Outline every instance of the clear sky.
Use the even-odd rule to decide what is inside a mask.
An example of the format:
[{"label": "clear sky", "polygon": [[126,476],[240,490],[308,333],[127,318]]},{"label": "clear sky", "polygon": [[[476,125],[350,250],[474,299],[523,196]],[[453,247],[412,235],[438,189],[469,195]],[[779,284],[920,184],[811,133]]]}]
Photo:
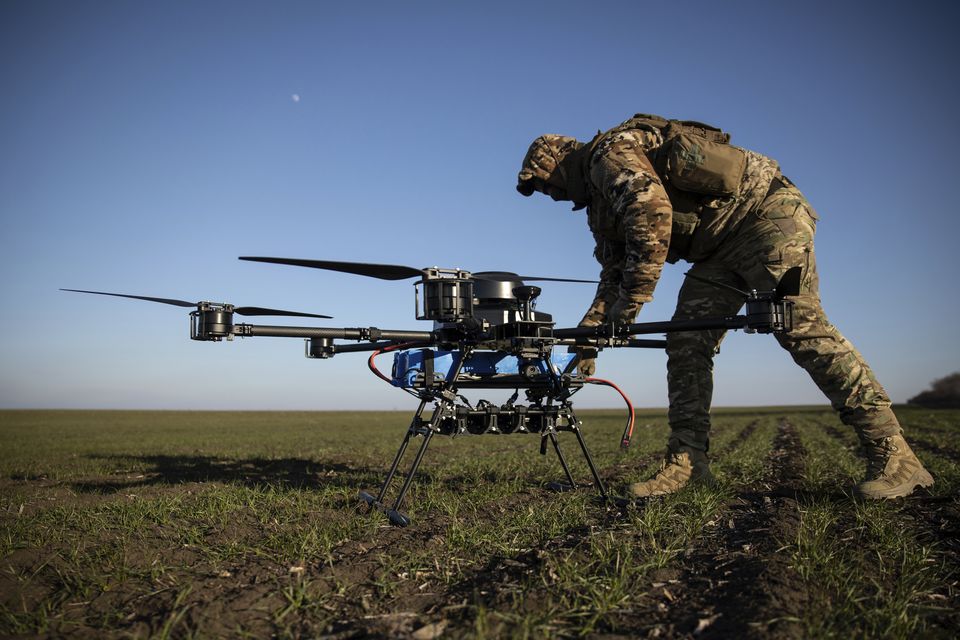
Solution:
[{"label": "clear sky", "polygon": [[[363,355],[341,355],[329,361],[306,360],[300,340],[267,338],[211,344],[189,341],[187,313],[176,307],[57,291],[63,287],[296,309],[336,316],[326,325],[428,330],[413,317],[413,288],[408,281],[393,283],[309,269],[239,262],[243,254],[451,267],[582,278],[598,274],[584,216],[543,197],[523,198],[514,191],[516,173],[529,141],[545,132],[588,138],[639,111],[710,122],[732,132],[734,142],[776,158],[821,214],[816,247],[828,317],[860,348],[895,401],[902,402],[960,366],[957,248],[960,244],[958,82],[957,7],[945,2],[362,2],[167,2],[6,0],[0,11],[0,407],[296,409],[410,408],[412,399],[368,374]],[[737,334],[729,336],[717,360],[715,405],[821,403],[822,395],[771,337]],[[665,355],[656,351],[603,352],[597,374],[618,381],[640,406],[666,406]],[[563,326],[574,326],[593,296],[590,285],[546,284],[539,305]],[[641,321],[669,319],[686,264],[669,265]],[[618,406],[619,399],[606,389],[587,389],[580,406]]]}]

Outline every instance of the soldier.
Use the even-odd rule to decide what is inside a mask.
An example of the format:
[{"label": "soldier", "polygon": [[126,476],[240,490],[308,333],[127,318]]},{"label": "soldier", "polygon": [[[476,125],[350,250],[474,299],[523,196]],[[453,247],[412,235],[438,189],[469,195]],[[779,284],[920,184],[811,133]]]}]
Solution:
[{"label": "soldier", "polygon": [[[526,197],[537,191],[559,201],[573,201],[575,211],[585,208],[602,274],[596,295],[579,326],[633,322],[644,303],[650,301],[664,263],[683,259],[693,264],[680,290],[674,320],[735,314],[743,303],[742,295],[706,280],[742,289],[772,290],[788,268],[802,266],[801,292],[793,299],[793,329],[774,336],[822,390],[844,423],[854,428],[867,453],[867,473],[855,492],[867,498],[895,498],[932,485],[934,480],[908,446],[888,396],[860,354],[826,318],[820,302],[813,244],[817,215],[794,184],[780,172],[776,160],[729,144],[729,135],[709,125],[639,114],[586,143],[561,135],[541,135],[530,145],[518,177],[517,190]],[[629,492],[638,497],[673,493],[693,481],[713,482],[708,461],[713,362],[725,330],[669,333],[667,339],[670,436],[665,461],[653,479],[630,485]],[[587,377],[595,372],[595,353],[583,352],[578,368]]]}]

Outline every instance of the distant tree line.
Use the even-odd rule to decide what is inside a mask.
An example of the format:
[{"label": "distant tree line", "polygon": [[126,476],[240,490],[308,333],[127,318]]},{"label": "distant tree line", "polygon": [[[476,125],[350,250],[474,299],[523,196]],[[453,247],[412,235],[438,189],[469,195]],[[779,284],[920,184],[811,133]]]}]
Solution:
[{"label": "distant tree line", "polygon": [[960,372],[956,372],[933,382],[930,389],[922,392],[907,401],[908,403],[930,408],[960,408]]}]

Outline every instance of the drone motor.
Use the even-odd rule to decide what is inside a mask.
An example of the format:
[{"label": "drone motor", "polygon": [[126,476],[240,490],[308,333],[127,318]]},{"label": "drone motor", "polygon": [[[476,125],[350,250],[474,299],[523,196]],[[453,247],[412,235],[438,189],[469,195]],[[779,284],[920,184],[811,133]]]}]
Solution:
[{"label": "drone motor", "polygon": [[[433,320],[437,322],[459,322],[473,317],[474,281],[468,271],[432,268],[423,270],[422,279],[414,285],[418,320]],[[422,307],[420,290],[423,286]]]},{"label": "drone motor", "polygon": [[779,299],[767,292],[751,291],[746,303],[746,324],[744,331],[748,333],[777,333],[792,330],[792,317],[793,302],[785,299]]},{"label": "drone motor", "polygon": [[310,337],[305,340],[306,346],[306,357],[314,359],[327,359],[333,357],[335,351],[333,338],[317,337]]},{"label": "drone motor", "polygon": [[234,306],[229,304],[220,304],[205,302],[200,302],[197,306],[197,310],[190,313],[191,323],[191,330],[190,335],[191,339],[201,341],[219,341],[223,339],[232,340],[234,325],[233,320]]}]

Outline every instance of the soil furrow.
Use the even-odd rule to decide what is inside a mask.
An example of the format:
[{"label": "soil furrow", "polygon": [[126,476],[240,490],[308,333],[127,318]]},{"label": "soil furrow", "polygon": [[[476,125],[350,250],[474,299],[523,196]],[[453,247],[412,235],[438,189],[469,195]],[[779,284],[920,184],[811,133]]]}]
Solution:
[{"label": "soil furrow", "polygon": [[[753,420],[746,425],[734,438],[721,449],[718,453],[724,453],[734,451],[750,438],[759,426],[759,420]],[[712,451],[710,455],[714,455]]]},{"label": "soil furrow", "polygon": [[799,617],[806,603],[806,589],[790,569],[790,559],[781,549],[782,541],[794,538],[799,524],[796,494],[803,468],[804,450],[791,424],[784,420],[780,424],[766,463],[767,470],[763,479],[743,491],[718,515],[719,525],[711,534],[703,536],[695,547],[687,551],[677,583],[663,586],[660,593],[654,592],[662,616],[658,631],[669,636],[708,638],[786,638],[803,637],[799,627],[791,621]]},{"label": "soil furrow", "polygon": [[908,442],[913,449],[921,453],[929,453],[947,460],[954,463],[960,463],[960,452],[953,449],[948,449],[937,445],[929,440],[908,436]]},{"label": "soil furrow", "polygon": [[845,446],[849,444],[848,440],[849,436],[848,431],[835,424],[825,423],[818,423],[817,427],[822,429],[835,440]]}]

